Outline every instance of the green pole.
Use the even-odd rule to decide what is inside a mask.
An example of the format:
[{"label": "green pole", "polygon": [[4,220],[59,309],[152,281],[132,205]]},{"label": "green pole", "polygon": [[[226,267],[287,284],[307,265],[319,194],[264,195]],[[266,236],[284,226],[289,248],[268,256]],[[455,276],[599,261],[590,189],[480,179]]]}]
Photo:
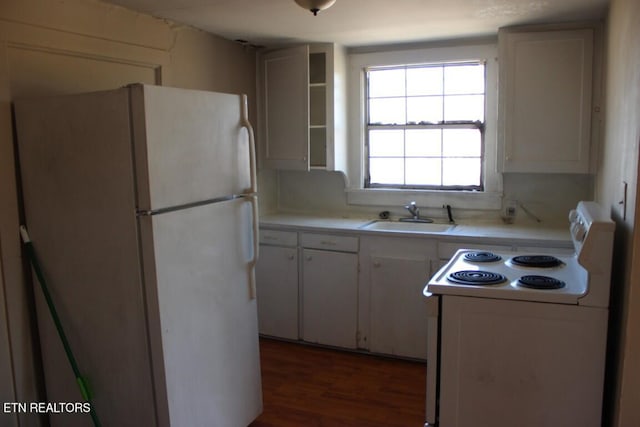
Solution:
[{"label": "green pole", "polygon": [[92,402],[87,383],[80,371],[63,328],[47,286],[46,281],[35,252],[33,245],[26,229],[24,226],[20,226],[20,233],[28,256],[39,283],[60,339],[63,345],[65,353],[73,371],[83,399],[90,404],[90,415],[93,421],[95,427],[101,426]]}]

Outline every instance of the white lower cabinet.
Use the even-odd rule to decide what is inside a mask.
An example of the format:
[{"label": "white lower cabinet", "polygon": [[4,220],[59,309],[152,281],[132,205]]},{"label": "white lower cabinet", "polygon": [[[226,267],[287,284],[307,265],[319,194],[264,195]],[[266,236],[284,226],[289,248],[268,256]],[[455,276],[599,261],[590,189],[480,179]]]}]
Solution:
[{"label": "white lower cabinet", "polygon": [[427,321],[426,300],[422,293],[430,272],[430,261],[423,258],[411,259],[407,258],[381,257],[373,256],[371,260],[371,282],[370,297],[371,305],[370,309],[371,317],[369,343],[371,352],[415,358],[426,359],[427,353]]},{"label": "white lower cabinet", "polygon": [[[354,349],[356,345],[358,302],[357,294],[358,272],[357,237],[319,235],[315,234],[301,234],[301,244],[303,245],[301,266],[302,270],[302,339],[308,342]],[[343,252],[343,250],[351,250],[354,252]]]},{"label": "white lower cabinet", "polygon": [[375,353],[412,358],[427,359],[427,320],[426,299],[423,294],[423,290],[432,272],[432,265],[437,266],[437,252],[435,240],[420,238],[362,238],[360,253],[361,267],[359,294],[359,346]]},{"label": "white lower cabinet", "polygon": [[427,300],[422,293],[431,275],[449,260],[458,249],[479,249],[507,253],[515,251],[569,253],[573,250],[568,247],[549,248],[521,247],[482,240],[472,241],[427,237],[393,237],[368,234],[354,235],[272,229],[260,229],[260,255],[256,270],[259,328],[261,334],[269,336],[406,358],[427,359],[428,323]]},{"label": "white lower cabinet", "polygon": [[268,230],[263,230],[261,234],[260,254],[256,269],[259,332],[264,335],[295,340],[299,339],[299,324],[298,320],[299,306],[297,233]]},{"label": "white lower cabinet", "polygon": [[357,344],[358,294],[358,237],[266,229],[260,231],[260,255],[256,270],[259,331],[262,335],[346,348],[355,349]]}]

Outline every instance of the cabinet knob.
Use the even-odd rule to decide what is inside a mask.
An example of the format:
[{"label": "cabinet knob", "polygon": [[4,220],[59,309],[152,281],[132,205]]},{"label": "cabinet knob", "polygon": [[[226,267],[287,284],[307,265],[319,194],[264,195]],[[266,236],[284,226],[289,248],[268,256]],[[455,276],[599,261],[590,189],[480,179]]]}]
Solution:
[{"label": "cabinet knob", "polygon": [[307,261],[311,261],[312,259],[312,257],[311,256],[307,256],[306,259]]},{"label": "cabinet knob", "polygon": [[289,255],[288,258],[290,260],[294,260],[295,258],[295,256],[293,255]]},{"label": "cabinet knob", "polygon": [[381,265],[382,264],[378,261],[376,261],[373,263],[373,267],[375,268],[379,268]]}]

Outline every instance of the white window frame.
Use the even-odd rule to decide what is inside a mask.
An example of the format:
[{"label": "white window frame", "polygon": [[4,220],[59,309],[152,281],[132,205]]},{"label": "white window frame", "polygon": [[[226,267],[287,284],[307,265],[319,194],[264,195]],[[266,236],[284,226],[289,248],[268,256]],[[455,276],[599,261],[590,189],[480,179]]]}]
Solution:
[{"label": "white window frame", "polygon": [[[349,164],[347,172],[348,183],[347,198],[349,204],[382,206],[406,204],[407,200],[414,200],[422,207],[440,207],[447,204],[472,209],[497,209],[501,208],[502,184],[502,176],[497,170],[497,103],[498,99],[497,86],[498,73],[497,54],[497,43],[488,43],[484,43],[449,46],[441,46],[368,52],[350,52],[349,57],[348,81],[349,95],[349,121],[352,125],[349,132]],[[366,111],[365,68],[380,66],[398,66],[410,64],[486,60],[485,122],[483,174],[484,180],[484,191],[421,190],[377,188],[364,188],[365,164]]]}]

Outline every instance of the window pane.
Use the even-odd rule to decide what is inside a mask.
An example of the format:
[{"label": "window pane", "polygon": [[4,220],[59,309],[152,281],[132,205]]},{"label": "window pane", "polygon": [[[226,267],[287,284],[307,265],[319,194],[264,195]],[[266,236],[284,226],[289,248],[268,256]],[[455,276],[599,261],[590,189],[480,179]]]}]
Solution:
[{"label": "window pane", "polygon": [[405,148],[407,157],[440,157],[442,154],[442,130],[438,129],[420,129],[416,130],[407,130],[405,138],[406,138]]},{"label": "window pane", "polygon": [[443,114],[442,97],[436,96],[431,96],[429,97],[417,97],[407,98],[407,122],[416,124],[421,123],[437,123],[442,121]]},{"label": "window pane", "polygon": [[454,65],[446,66],[444,72],[444,94],[483,94],[485,85],[484,65],[480,64],[472,65]]},{"label": "window pane", "polygon": [[446,189],[451,186],[472,187],[481,187],[483,157],[482,134],[479,129],[458,129],[446,122],[467,121],[485,122],[485,65],[466,62],[413,65],[368,70],[368,125],[385,125],[383,129],[368,128],[368,159],[370,184],[397,186],[401,185],[439,187]]},{"label": "window pane", "polygon": [[484,95],[454,95],[452,96],[445,96],[444,103],[444,120],[447,121],[466,120],[475,121],[484,121]]},{"label": "window pane", "polygon": [[441,159],[425,158],[411,158],[406,160],[406,185],[428,185],[441,186]]},{"label": "window pane", "polygon": [[392,156],[400,157],[404,155],[404,130],[371,130],[369,133],[369,153],[371,157]]},{"label": "window pane", "polygon": [[481,135],[479,130],[475,129],[445,129],[443,132],[443,155],[446,157],[480,157],[481,153]]},{"label": "window pane", "polygon": [[369,124],[402,124],[406,123],[405,114],[405,98],[382,98],[380,99],[371,99],[369,103]]},{"label": "window pane", "polygon": [[370,176],[372,184],[402,184],[404,181],[404,158],[370,158]]},{"label": "window pane", "polygon": [[443,93],[443,66],[428,66],[430,67],[418,68],[408,68],[406,73],[407,85],[407,96],[424,95],[439,95]]},{"label": "window pane", "polygon": [[401,96],[405,96],[405,69],[388,69],[386,70],[375,70],[369,72],[369,97],[380,97]]},{"label": "window pane", "polygon": [[461,186],[480,185],[481,162],[480,158],[471,159],[461,158],[453,158],[449,159],[445,158],[443,161],[443,185],[457,185]]}]

